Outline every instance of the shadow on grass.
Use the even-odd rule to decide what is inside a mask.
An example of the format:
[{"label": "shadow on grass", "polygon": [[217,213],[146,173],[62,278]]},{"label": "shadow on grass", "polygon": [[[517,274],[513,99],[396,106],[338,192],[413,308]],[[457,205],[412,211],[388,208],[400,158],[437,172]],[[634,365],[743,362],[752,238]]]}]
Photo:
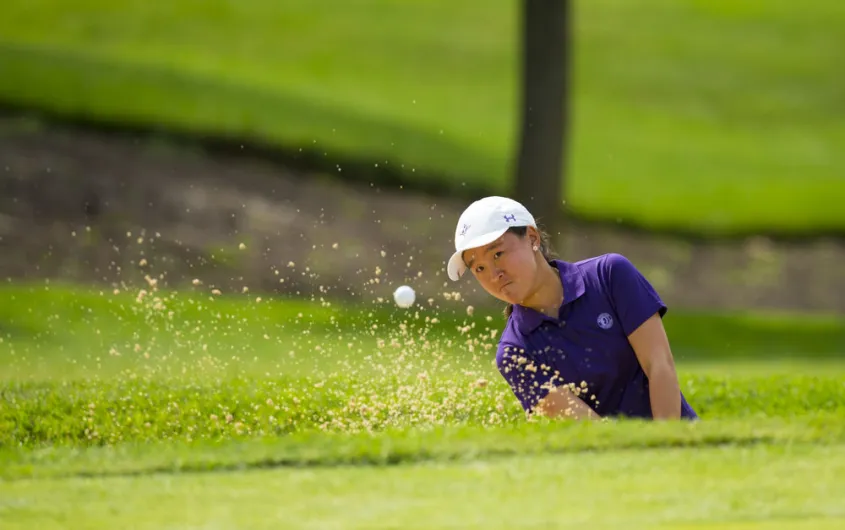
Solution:
[{"label": "shadow on grass", "polygon": [[[498,167],[477,153],[438,134],[349,110],[312,102],[277,91],[248,86],[225,79],[209,79],[164,66],[130,65],[63,49],[0,43],[0,112],[10,115],[25,115],[62,127],[149,140],[162,140],[194,151],[241,157],[258,157],[302,172],[323,172],[348,181],[392,187],[403,187],[437,195],[473,197],[496,189],[484,175]],[[2,79],[42,80],[31,84],[28,95],[19,94],[19,83],[4,86]],[[91,109],[79,94],[99,93],[100,105]],[[454,167],[466,176],[466,183],[441,168]],[[324,138],[326,130],[335,131],[329,143],[317,143],[316,138]],[[126,106],[125,95],[130,86],[134,104]]]},{"label": "shadow on grass", "polygon": [[[266,87],[248,86],[236,79],[212,78],[160,65],[126,64],[119,61],[48,46],[0,43],[0,114],[33,117],[64,128],[171,144],[192,152],[261,158],[304,173],[321,173],[353,183],[411,190],[439,197],[448,197],[467,201],[493,193],[507,193],[512,188],[509,167],[513,155],[495,150],[485,153],[457,136],[450,138],[431,128],[402,123],[345,107],[313,101]],[[571,219],[619,231],[658,233],[695,241],[743,239],[751,235],[787,240],[821,237],[845,238],[842,227],[823,225],[819,229],[769,230],[765,227],[724,227],[717,229],[693,223],[688,227],[649,223],[637,218],[604,215],[602,210],[588,215],[564,205],[562,213]],[[127,105],[126,93],[132,93],[132,105]]]}]

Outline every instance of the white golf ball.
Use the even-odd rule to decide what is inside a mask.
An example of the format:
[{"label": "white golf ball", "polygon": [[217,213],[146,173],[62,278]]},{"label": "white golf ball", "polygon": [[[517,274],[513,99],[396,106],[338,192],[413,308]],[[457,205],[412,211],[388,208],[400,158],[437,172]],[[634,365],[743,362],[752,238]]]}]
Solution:
[{"label": "white golf ball", "polygon": [[410,307],[414,303],[415,297],[415,292],[410,286],[404,285],[397,288],[394,293],[394,299],[396,303],[399,307],[406,308]]}]

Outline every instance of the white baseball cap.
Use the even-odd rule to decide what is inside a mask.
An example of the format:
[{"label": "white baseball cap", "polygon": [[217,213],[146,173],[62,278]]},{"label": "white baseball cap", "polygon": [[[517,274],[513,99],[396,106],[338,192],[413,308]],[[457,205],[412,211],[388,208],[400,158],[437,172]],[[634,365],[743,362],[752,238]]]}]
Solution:
[{"label": "white baseball cap", "polygon": [[462,258],[463,251],[491,243],[499,238],[510,228],[528,226],[536,227],[535,219],[523,205],[513,199],[497,196],[489,196],[474,202],[465,209],[458,221],[455,234],[455,252],[448,261],[447,272],[450,279],[456,281],[466,272],[466,266]]}]

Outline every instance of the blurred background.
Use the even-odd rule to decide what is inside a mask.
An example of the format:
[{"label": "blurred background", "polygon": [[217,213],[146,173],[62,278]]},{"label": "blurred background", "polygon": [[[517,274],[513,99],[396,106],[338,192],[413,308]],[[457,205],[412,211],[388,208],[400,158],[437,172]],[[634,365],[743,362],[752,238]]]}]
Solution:
[{"label": "blurred background", "polygon": [[459,214],[468,203],[486,194],[507,194],[528,203],[553,237],[556,254],[570,262],[606,252],[624,253],[647,275],[670,306],[714,311],[763,309],[845,314],[845,7],[840,0],[637,0],[541,1],[237,0],[5,0],[0,7],[0,279],[8,283],[53,281],[122,289],[153,283],[170,288],[257,292],[314,299],[389,300],[394,287],[408,283],[426,300],[497,306],[471,279],[449,283],[444,271]]}]

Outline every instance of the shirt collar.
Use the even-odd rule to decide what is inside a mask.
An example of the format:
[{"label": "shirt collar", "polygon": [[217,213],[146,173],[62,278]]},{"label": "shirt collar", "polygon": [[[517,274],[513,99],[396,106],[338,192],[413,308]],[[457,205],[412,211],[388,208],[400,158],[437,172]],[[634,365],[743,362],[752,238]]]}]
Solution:
[{"label": "shirt collar", "polygon": [[[559,271],[564,293],[564,300],[559,311],[562,313],[566,305],[577,299],[585,293],[585,284],[583,275],[577,265],[560,260],[553,260],[548,262]],[[514,305],[512,314],[521,333],[528,334],[537,329],[544,320],[555,320],[535,310],[518,305]],[[560,319],[560,312],[558,316]]]}]

